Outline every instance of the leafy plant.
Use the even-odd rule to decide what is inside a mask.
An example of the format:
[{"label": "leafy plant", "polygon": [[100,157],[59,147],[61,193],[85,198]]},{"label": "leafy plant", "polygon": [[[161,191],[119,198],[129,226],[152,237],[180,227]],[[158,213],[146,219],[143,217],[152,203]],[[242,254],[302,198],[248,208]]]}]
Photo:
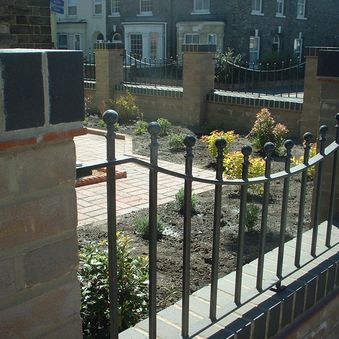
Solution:
[{"label": "leafy plant", "polygon": [[225,53],[217,53],[216,57],[215,78],[216,81],[225,83],[231,79],[231,67],[233,66],[228,66],[228,62],[233,63],[231,64],[241,65],[244,63],[243,62],[241,54],[236,54],[234,50],[235,49],[228,48]]},{"label": "leafy plant", "polygon": [[146,121],[142,120],[138,120],[135,125],[135,134],[137,135],[141,135],[146,134],[148,126],[148,123]]},{"label": "leafy plant", "polygon": [[208,135],[205,135],[201,137],[202,141],[208,144],[208,148],[211,155],[214,157],[217,155],[217,148],[215,145],[217,138],[221,137],[225,139],[227,143],[225,148],[224,149],[224,154],[226,154],[229,152],[231,144],[233,143],[238,136],[233,130],[227,131],[227,132],[215,130]]},{"label": "leafy plant", "polygon": [[258,206],[254,204],[248,204],[247,206],[245,222],[245,225],[249,233],[254,231],[254,228],[258,222],[259,218],[259,214],[260,210],[259,206]]},{"label": "leafy plant", "polygon": [[289,132],[286,126],[280,123],[276,123],[270,112],[268,108],[263,108],[256,114],[256,120],[250,132],[247,136],[252,143],[255,149],[260,152],[263,153],[265,142],[273,142],[275,145],[275,154],[279,155],[282,153],[282,149],[286,135]]},{"label": "leafy plant", "polygon": [[169,149],[172,151],[177,151],[184,150],[185,148],[183,141],[184,141],[185,135],[181,134],[170,134],[168,144],[169,142]]},{"label": "leafy plant", "polygon": [[[182,188],[180,188],[178,192],[175,195],[175,205],[181,214],[182,213],[184,212],[184,189]],[[192,213],[196,213],[196,207],[198,200],[197,195],[194,193],[192,193],[191,200],[191,207]]]},{"label": "leafy plant", "polygon": [[[80,247],[80,268],[78,274],[81,287],[81,315],[83,322],[83,336],[89,338],[109,338],[109,293],[108,270],[108,256],[107,241],[99,242],[90,242]],[[131,256],[130,239],[118,232],[117,237],[118,291],[118,326],[120,331],[132,326],[147,315],[148,287],[148,261],[147,257],[141,256]]]},{"label": "leafy plant", "polygon": [[[241,151],[234,151],[236,152],[231,152],[226,155],[224,159],[224,176],[228,179],[241,179],[242,175],[243,155]],[[251,156],[250,155],[249,160],[250,164],[249,165],[248,176],[249,178],[263,175],[265,170],[265,162],[262,158]],[[259,185],[254,184],[249,186],[249,189],[255,194],[260,194],[264,191],[262,185],[258,184]]]},{"label": "leafy plant", "polygon": [[138,105],[137,107],[135,96],[128,92],[124,95],[118,97],[113,103],[114,108],[115,108],[119,115],[119,120],[126,123],[134,121],[142,118],[140,112]]},{"label": "leafy plant", "polygon": [[[311,180],[313,179],[315,175],[316,167],[314,166],[312,166],[307,169],[307,177],[310,181]],[[304,163],[304,156],[299,156],[301,157],[292,157],[292,163],[296,166]],[[310,158],[315,156],[317,153],[317,147],[316,143],[313,143],[311,146],[309,155],[310,157]]]},{"label": "leafy plant", "polygon": [[157,121],[160,126],[160,136],[162,137],[166,136],[170,134],[171,126],[172,126],[171,122],[167,119],[163,118],[158,118]]},{"label": "leafy plant", "polygon": [[[147,215],[139,215],[135,218],[134,222],[136,227],[137,233],[138,233],[145,239],[149,239],[149,219]],[[161,237],[164,230],[164,225],[161,221],[158,215],[157,218],[157,237],[159,238]]]}]

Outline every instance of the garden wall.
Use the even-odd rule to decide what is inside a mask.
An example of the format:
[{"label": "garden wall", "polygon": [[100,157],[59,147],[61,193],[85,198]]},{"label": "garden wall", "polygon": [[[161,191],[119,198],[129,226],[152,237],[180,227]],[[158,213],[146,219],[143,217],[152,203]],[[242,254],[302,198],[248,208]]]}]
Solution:
[{"label": "garden wall", "polygon": [[77,276],[78,259],[76,194],[74,185],[76,161],[73,137],[84,133],[81,122],[84,113],[83,98],[82,57],[81,52],[72,52],[29,50],[0,51],[0,235],[0,338],[7,338],[81,338],[80,301],[80,291]]}]

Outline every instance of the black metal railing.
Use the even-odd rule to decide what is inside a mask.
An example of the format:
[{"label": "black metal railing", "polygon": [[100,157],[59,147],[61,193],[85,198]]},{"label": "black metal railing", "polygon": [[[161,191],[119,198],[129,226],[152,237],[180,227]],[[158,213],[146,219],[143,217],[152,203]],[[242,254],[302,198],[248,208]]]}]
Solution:
[{"label": "black metal railing", "polygon": [[124,66],[124,82],[126,83],[138,85],[142,84],[156,86],[182,86],[182,65],[180,64],[178,56],[174,57],[161,59],[143,58],[139,58],[135,56],[124,53],[123,68]]},{"label": "black metal railing", "polygon": [[83,55],[83,67],[84,79],[85,83],[88,82],[95,82],[96,80],[96,73],[95,68],[96,64],[95,59],[95,52],[91,52],[91,51]]},{"label": "black metal railing", "polygon": [[262,95],[269,95],[285,97],[303,98],[305,69],[305,62],[293,63],[291,58],[288,62],[274,63],[261,63],[253,64],[245,63],[241,65],[236,64],[231,61],[227,60],[221,64],[217,62],[215,72],[215,89],[248,93],[255,94],[259,97]]},{"label": "black metal railing", "polygon": [[[158,173],[180,178],[184,180],[184,218],[183,257],[182,318],[181,333],[183,338],[187,338],[189,334],[189,311],[191,256],[191,216],[192,182],[198,182],[215,185],[215,191],[212,261],[210,307],[210,319],[215,322],[218,293],[219,252],[220,232],[221,199],[223,186],[240,186],[240,204],[236,272],[236,281],[234,295],[234,301],[238,308],[241,304],[242,281],[244,260],[244,246],[245,220],[247,205],[247,195],[250,184],[263,184],[264,188],[262,199],[262,213],[256,285],[259,294],[273,286],[278,292],[281,287],[281,281],[288,275],[283,275],[284,250],[287,221],[287,208],[290,177],[301,174],[301,178],[298,221],[294,264],[295,268],[292,273],[298,270],[301,266],[300,256],[303,233],[307,170],[313,166],[317,166],[314,213],[312,224],[313,231],[312,238],[311,254],[314,259],[317,255],[318,235],[320,196],[320,189],[323,177],[323,160],[333,155],[332,175],[329,206],[327,220],[326,247],[331,247],[331,235],[333,219],[336,183],[336,172],[338,165],[339,135],[339,112],[336,116],[336,133],[335,140],[325,148],[327,126],[321,126],[319,132],[318,148],[319,152],[310,159],[310,144],[313,138],[312,133],[304,133],[304,159],[302,164],[291,167],[291,151],[294,145],[292,140],[286,140],[284,145],[287,153],[284,170],[273,174],[271,170],[272,159],[271,155],[274,150],[274,145],[270,142],[265,144],[265,174],[259,177],[249,178],[248,172],[252,150],[251,146],[244,146],[242,150],[243,158],[241,179],[223,180],[223,163],[226,141],[220,137],[216,142],[217,152],[216,178],[212,179],[197,177],[193,176],[193,150],[196,140],[194,136],[187,136],[184,141],[186,149],[184,174],[172,171],[162,167],[158,166],[158,143],[157,139],[160,133],[160,126],[155,122],[150,123],[148,130],[151,136],[150,153],[150,162],[133,157],[123,157],[116,160],[115,149],[115,136],[114,125],[118,119],[118,114],[111,110],[104,112],[103,118],[107,126],[107,160],[87,164],[77,169],[77,177],[86,176],[89,170],[107,167],[107,198],[109,259],[110,338],[118,338],[117,271],[117,254],[116,233],[117,229],[116,212],[116,190],[115,167],[120,164],[131,163],[145,167],[149,169],[149,223],[150,230],[149,247],[149,337],[155,339],[157,334],[156,320],[157,254],[157,183]],[[276,267],[276,279],[270,286],[263,288],[263,276],[265,261],[265,253],[267,226],[267,220],[271,181],[284,180],[280,227],[278,256]]]}]

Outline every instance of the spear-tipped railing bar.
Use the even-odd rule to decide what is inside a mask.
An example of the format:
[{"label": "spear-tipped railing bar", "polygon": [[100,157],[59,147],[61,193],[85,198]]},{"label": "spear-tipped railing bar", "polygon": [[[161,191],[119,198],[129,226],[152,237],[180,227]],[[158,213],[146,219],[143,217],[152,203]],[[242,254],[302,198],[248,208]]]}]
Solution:
[{"label": "spear-tipped railing bar", "polygon": [[[214,321],[216,318],[217,292],[218,280],[219,258],[220,236],[220,224],[221,214],[222,192],[222,186],[216,184],[215,188],[214,211],[213,237],[212,258],[211,285],[210,310],[210,319]],[[215,143],[217,150],[217,154],[216,161],[217,159],[216,174],[216,180],[222,180],[223,168],[224,150],[227,144],[226,140],[223,138],[218,138]]]},{"label": "spear-tipped railing bar", "polygon": [[[108,238],[109,286],[109,308],[110,318],[109,323],[110,339],[118,339],[118,292],[117,269],[117,249],[116,226],[116,188],[115,165],[113,164],[107,167],[107,216]],[[103,115],[103,119],[107,126],[107,133],[106,137],[107,141],[106,145],[107,161],[115,161],[115,140],[116,134],[114,128],[115,123],[118,121],[118,113],[112,110],[108,110]]]},{"label": "spear-tipped railing bar", "polygon": [[[305,206],[306,193],[307,177],[307,170],[302,172],[301,181],[300,192],[299,207],[299,211],[297,229],[296,243],[295,260],[295,266],[298,267],[300,266],[300,260],[301,250],[302,238],[304,218]],[[313,136],[311,132],[306,132],[303,137],[304,141],[304,150],[303,163],[306,167],[309,162],[309,157],[311,145],[311,141],[313,140]]]},{"label": "spear-tipped railing bar", "polygon": [[[287,215],[288,201],[289,193],[290,177],[286,177],[284,180],[283,189],[282,208],[281,212],[280,233],[280,237],[278,253],[277,270],[276,274],[279,280],[277,287],[279,290],[280,286],[280,281],[282,278],[283,261],[284,253],[285,236],[287,221]],[[294,145],[293,141],[289,139],[285,141],[284,146],[286,150],[285,167],[285,172],[289,173],[291,164],[291,151]]]},{"label": "spear-tipped railing bar", "polygon": [[[331,189],[330,200],[329,211],[327,228],[326,237],[326,246],[330,248],[331,240],[331,233],[333,221],[333,217],[335,204],[335,200],[336,180],[336,175],[338,163],[338,150],[334,151],[333,162],[332,170]],[[335,139],[337,144],[339,143],[339,113],[337,113],[335,117],[336,119],[336,135]]]},{"label": "spear-tipped railing bar", "polygon": [[196,138],[190,135],[185,137],[184,142],[186,147],[185,164],[185,173],[184,196],[184,228],[183,251],[183,279],[182,302],[182,337],[187,339],[189,330],[189,307],[190,285],[190,259],[191,227],[192,205],[192,180],[193,154],[192,149],[196,142]]},{"label": "spear-tipped railing bar", "polygon": [[[262,205],[261,231],[261,235],[260,239],[258,261],[257,276],[257,280],[256,285],[258,290],[261,291],[262,289],[264,262],[265,249],[267,228],[267,221],[269,200],[270,190],[270,181],[266,181],[264,185],[264,189]],[[265,160],[265,177],[270,179],[271,169],[271,165],[272,159],[271,155],[275,147],[273,143],[267,142],[264,146],[264,150],[266,155]]]},{"label": "spear-tipped railing bar", "polygon": [[149,338],[154,339],[156,338],[156,301],[157,273],[156,275],[157,267],[156,263],[157,259],[157,193],[158,173],[155,168],[158,164],[158,149],[159,145],[157,139],[160,133],[160,125],[156,122],[151,122],[148,127],[148,131],[151,135],[150,154],[149,188]]},{"label": "spear-tipped railing bar", "polygon": [[[320,192],[322,179],[323,167],[323,161],[319,163],[318,168],[317,174],[315,194],[314,213],[312,223],[313,228],[312,235],[311,254],[314,258],[316,255],[316,250],[318,233],[318,229],[320,218]],[[322,125],[319,130],[319,153],[324,156],[326,138],[326,134],[329,128],[325,125]]]},{"label": "spear-tipped railing bar", "polygon": [[[241,302],[241,291],[242,277],[243,263],[244,241],[245,226],[247,198],[248,185],[242,185],[240,191],[240,201],[239,224],[238,238],[237,251],[236,278],[235,287],[235,295],[234,299],[236,304],[239,305]],[[242,148],[243,159],[242,172],[242,180],[247,181],[248,179],[248,173],[250,164],[249,160],[252,150],[251,146],[247,145]]]}]

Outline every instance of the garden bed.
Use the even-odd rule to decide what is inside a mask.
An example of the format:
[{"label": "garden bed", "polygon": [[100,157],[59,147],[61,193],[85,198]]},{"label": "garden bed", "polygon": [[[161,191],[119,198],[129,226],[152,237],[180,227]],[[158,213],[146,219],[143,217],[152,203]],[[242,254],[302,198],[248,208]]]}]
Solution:
[{"label": "garden bed", "polygon": [[[159,217],[164,227],[164,232],[158,243],[157,253],[158,283],[158,310],[172,304],[181,298],[182,277],[183,245],[183,218],[174,202],[159,206]],[[214,190],[197,195],[197,201],[196,212],[192,218],[191,265],[191,292],[209,284],[211,271],[214,207]],[[223,189],[220,250],[220,262],[219,275],[223,276],[230,272],[235,270],[236,260],[239,216],[239,193],[237,187],[228,187]],[[266,252],[278,246],[280,226],[283,181],[277,180],[272,183],[269,207],[268,230],[266,245]],[[248,262],[258,257],[260,233],[261,197],[255,194],[249,194],[248,203],[256,207],[254,226],[246,229],[245,239],[244,262]],[[147,215],[147,209],[121,216],[118,221],[118,229],[128,236],[134,253],[138,255],[148,255],[148,241],[142,238],[136,230],[135,221],[143,215]],[[300,175],[291,177],[288,207],[288,214],[286,234],[286,241],[295,236],[299,211]],[[133,135],[133,153],[148,156],[150,139],[148,134],[136,136],[134,126],[120,127],[119,132]],[[199,139],[194,149],[194,166],[213,169],[215,162],[214,158],[210,155],[206,144]],[[79,228],[80,243],[89,240],[99,241],[107,238],[106,225],[88,225]],[[170,136],[159,138],[159,159],[180,163],[184,163],[184,151],[170,152],[169,147]],[[310,211],[313,182],[308,180],[307,187],[304,226],[305,230],[309,228],[310,220]],[[230,150],[240,150],[242,146],[250,142],[243,136],[236,138]],[[284,158],[276,157],[273,163],[273,173],[284,169]],[[171,132],[182,134],[195,134],[191,130],[174,125]],[[293,148],[293,155],[300,156],[303,152],[302,144]]]}]

